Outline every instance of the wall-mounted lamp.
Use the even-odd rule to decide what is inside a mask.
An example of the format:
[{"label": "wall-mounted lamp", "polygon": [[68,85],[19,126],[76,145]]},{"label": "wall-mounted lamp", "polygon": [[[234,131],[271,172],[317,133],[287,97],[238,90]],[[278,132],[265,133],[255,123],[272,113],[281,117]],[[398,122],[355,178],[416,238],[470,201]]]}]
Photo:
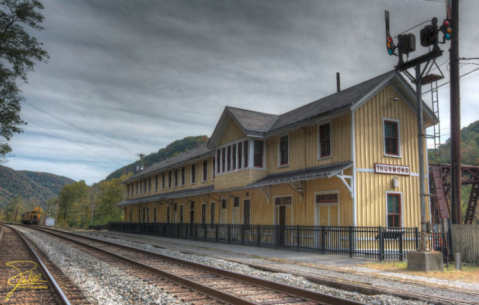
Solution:
[{"label": "wall-mounted lamp", "polygon": [[395,188],[399,187],[399,181],[397,176],[395,176],[392,180],[392,184],[393,188]]},{"label": "wall-mounted lamp", "polygon": [[396,96],[393,98],[388,100],[391,101],[395,102],[399,101],[398,97]]}]

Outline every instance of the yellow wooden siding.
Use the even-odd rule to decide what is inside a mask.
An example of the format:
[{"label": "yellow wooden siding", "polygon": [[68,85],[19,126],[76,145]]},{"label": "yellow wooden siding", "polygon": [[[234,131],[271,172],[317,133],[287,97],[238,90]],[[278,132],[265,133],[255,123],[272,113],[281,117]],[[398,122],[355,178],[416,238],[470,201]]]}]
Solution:
[{"label": "yellow wooden siding", "polygon": [[[411,173],[417,174],[419,172],[417,142],[417,117],[413,110],[399,97],[399,101],[392,101],[398,94],[389,85],[354,112],[355,129],[355,141],[356,169],[374,170],[374,163],[409,166]],[[419,176],[398,176],[400,187],[392,188],[392,180],[395,175],[379,174],[364,172],[356,172],[357,198],[357,226],[386,226],[386,191],[397,192],[402,192],[402,200],[403,226],[411,227],[420,226]],[[400,149],[401,157],[392,157],[384,156],[384,135],[383,118],[398,120],[400,133]],[[429,201],[426,197],[427,217],[429,219]],[[426,145],[424,157],[426,161],[427,156]]]},{"label": "yellow wooden siding", "polygon": [[[172,187],[168,189],[168,174],[169,170],[165,171],[165,188],[163,189],[161,188],[162,184],[162,172],[158,173],[158,190],[155,190],[155,178],[156,174],[146,177],[146,181],[148,182],[148,178],[151,177],[151,190],[152,191],[148,192],[148,187],[146,193],[136,195],[136,180],[134,183],[134,191],[133,196],[127,197],[127,199],[138,198],[154,195],[156,194],[167,193],[181,190],[182,191],[186,189],[191,189],[208,186],[214,183],[212,179],[213,172],[212,167],[213,161],[213,157],[207,159],[208,161],[208,177],[207,181],[202,181],[203,175],[203,160],[197,161],[193,163],[196,164],[196,182],[192,184],[191,181],[191,173],[192,163],[187,164],[178,167],[178,186],[174,188],[174,174],[175,168],[171,169],[172,173]],[[181,168],[185,165],[185,185],[181,185]]]},{"label": "yellow wooden siding", "polygon": [[[356,168],[363,168],[374,169],[374,163],[379,163],[409,166],[413,173],[419,173],[417,146],[417,116],[407,104],[399,98],[399,101],[392,101],[394,97],[398,96],[391,86],[388,86],[355,111],[355,138]],[[384,156],[384,139],[383,118],[399,120],[401,158]]]},{"label": "yellow wooden siding", "polygon": [[214,182],[215,190],[218,190],[231,188],[245,186],[249,184],[265,177],[269,173],[265,170],[259,169],[245,169],[232,172],[220,174],[217,174]]},{"label": "yellow wooden siding", "polygon": [[221,139],[219,142],[218,146],[221,146],[229,143],[246,137],[245,133],[242,130],[239,126],[234,120],[230,119],[230,121],[226,129],[223,134]]},{"label": "yellow wooden siding", "polygon": [[[277,173],[325,165],[347,161],[351,161],[351,115],[350,114],[331,120],[331,133],[332,157],[329,158],[319,159],[319,125],[315,124],[286,134],[267,139],[266,144],[266,163],[269,174]],[[289,135],[289,166],[279,166],[279,138],[285,135]]]},{"label": "yellow wooden siding", "polygon": [[[401,204],[402,226],[409,227],[420,227],[420,212],[419,189],[419,177],[413,176],[398,176],[399,183],[399,187],[393,189],[392,184],[393,175],[378,174],[359,172],[356,174],[357,184],[357,222],[357,226],[386,226],[387,209],[387,197],[386,192],[401,193]],[[426,203],[426,216],[429,220],[429,205]]]}]

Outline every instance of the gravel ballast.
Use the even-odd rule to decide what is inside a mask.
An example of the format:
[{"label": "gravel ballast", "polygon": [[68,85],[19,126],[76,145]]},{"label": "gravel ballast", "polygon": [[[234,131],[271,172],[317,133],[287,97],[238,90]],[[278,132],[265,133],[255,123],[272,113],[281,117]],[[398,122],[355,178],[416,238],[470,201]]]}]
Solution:
[{"label": "gravel ballast", "polygon": [[45,234],[23,228],[19,229],[46,254],[62,271],[66,275],[83,290],[89,301],[95,304],[182,304],[188,304],[177,299],[173,296],[162,291],[157,287],[146,283],[136,277],[132,276],[116,267],[112,266],[77,249],[53,238]]}]

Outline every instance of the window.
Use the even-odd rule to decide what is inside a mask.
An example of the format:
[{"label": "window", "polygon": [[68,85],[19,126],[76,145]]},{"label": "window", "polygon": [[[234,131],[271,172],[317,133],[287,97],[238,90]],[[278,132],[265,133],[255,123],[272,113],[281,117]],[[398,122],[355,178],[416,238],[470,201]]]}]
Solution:
[{"label": "window", "polygon": [[167,215],[167,221],[166,219],[167,223],[170,223],[170,206],[167,206],[166,217]]},{"label": "window", "polygon": [[178,169],[175,169],[174,172],[174,187],[177,187],[178,185]]},{"label": "window", "polygon": [[203,204],[202,207],[202,214],[201,222],[204,226],[206,223],[206,212],[207,208],[206,204]]},{"label": "window", "polygon": [[159,190],[158,189],[158,175],[156,175],[155,178],[155,191]]},{"label": "window", "polygon": [[136,187],[136,195],[138,195],[139,183],[137,180]]},{"label": "window", "polygon": [[168,188],[171,188],[172,184],[172,171],[169,171],[168,178]]},{"label": "window", "polygon": [[387,196],[387,226],[390,227],[401,227],[401,194],[397,193],[388,193]]},{"label": "window", "polygon": [[210,220],[211,228],[215,227],[214,226],[215,220],[215,202],[211,202],[210,209]]},{"label": "window", "polygon": [[181,170],[181,185],[184,186],[185,184],[185,167],[182,167]]},{"label": "window", "polygon": [[262,141],[254,140],[254,167],[258,167],[262,168],[263,166],[263,148],[264,142]]},{"label": "window", "polygon": [[292,196],[288,196],[286,197],[276,197],[275,200],[275,205],[291,205],[292,203]]},{"label": "window", "polygon": [[319,128],[319,158],[322,158],[331,157],[331,150],[330,123],[322,125]]},{"label": "window", "polygon": [[207,181],[208,179],[208,162],[209,161],[205,160],[203,162],[203,181]]},{"label": "window", "polygon": [[148,180],[148,192],[151,192],[151,177],[149,177]]},{"label": "window", "polygon": [[245,199],[244,202],[244,225],[249,225],[251,224],[250,213],[250,199]]},{"label": "window", "polygon": [[196,202],[192,201],[190,203],[190,217],[189,219],[191,224],[195,223],[194,222],[194,215],[195,203]]},{"label": "window", "polygon": [[216,179],[215,178],[215,172],[216,174],[215,167],[215,163],[216,165],[215,160],[215,158],[213,158],[212,167],[212,180]]},{"label": "window", "polygon": [[138,208],[138,223],[142,222],[141,221],[141,208]]},{"label": "window", "polygon": [[282,136],[284,137],[280,137],[280,146],[279,144],[280,152],[280,165],[287,165],[289,162],[289,137],[287,136]]},{"label": "window", "polygon": [[129,216],[130,224],[132,221],[132,216],[133,208],[129,210],[131,211],[130,212]]},{"label": "window", "polygon": [[240,199],[239,197],[235,197],[234,200],[234,206],[235,208],[240,206]]},{"label": "window", "polygon": [[144,193],[148,192],[147,191],[147,179],[144,179]]},{"label": "window", "polygon": [[221,171],[221,150],[217,150],[217,156],[216,160],[217,164],[217,173],[220,173]]},{"label": "window", "polygon": [[222,172],[225,172],[225,162],[226,148],[222,148],[221,158],[222,162],[221,160],[222,164]]},{"label": "window", "polygon": [[337,203],[338,201],[338,194],[320,194],[316,195],[316,203],[322,204],[333,203]]},{"label": "window", "polygon": [[233,146],[232,144],[232,169],[235,170],[236,168],[236,159],[237,161],[236,154],[237,151],[236,150],[237,147],[235,143]]},{"label": "window", "polygon": [[191,184],[195,184],[196,182],[196,164],[192,164],[191,167]]},{"label": "window", "polygon": [[143,185],[142,187],[143,183],[143,180],[140,180],[140,194],[142,194],[142,193]]},{"label": "window", "polygon": [[227,208],[227,202],[224,198],[222,201],[222,208],[225,209]]},{"label": "window", "polygon": [[130,185],[127,185],[127,197],[131,196],[130,195]]},{"label": "window", "polygon": [[249,165],[249,160],[248,155],[249,157],[249,152],[248,141],[244,141],[244,166],[246,169]]},{"label": "window", "polygon": [[231,169],[231,146],[228,146],[227,149],[227,171],[230,171]]},{"label": "window", "polygon": [[385,119],[384,124],[384,132],[385,140],[384,138],[385,146],[385,153],[386,155],[390,155],[399,156],[399,137],[398,122],[390,121],[386,121]]},{"label": "window", "polygon": [[154,214],[153,217],[154,219],[154,223],[158,222],[157,221],[157,207],[154,207],[154,212],[153,210]]},{"label": "window", "polygon": [[242,167],[242,161],[243,153],[242,146],[243,148],[242,144],[244,143],[241,142],[239,143],[238,144],[238,169],[241,169]]},{"label": "window", "polygon": [[166,182],[165,179],[166,181],[165,177],[165,173],[162,173],[162,189],[165,189],[165,184]]},{"label": "window", "polygon": [[143,223],[147,222],[146,221],[146,208],[143,208]]}]

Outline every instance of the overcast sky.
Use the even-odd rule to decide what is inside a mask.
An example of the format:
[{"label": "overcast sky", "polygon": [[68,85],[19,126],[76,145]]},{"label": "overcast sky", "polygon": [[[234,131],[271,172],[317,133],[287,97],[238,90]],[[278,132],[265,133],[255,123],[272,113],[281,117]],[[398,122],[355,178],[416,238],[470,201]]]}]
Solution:
[{"label": "overcast sky", "polygon": [[[336,72],[341,72],[341,88],[346,88],[393,69],[398,58],[388,56],[385,45],[384,9],[390,11],[391,33],[395,35],[436,16],[441,24],[446,15],[444,0],[383,0],[239,1],[164,1],[99,0],[84,1],[42,0],[45,30],[34,34],[51,56],[48,64],[41,63],[28,75],[29,83],[20,85],[26,98],[20,115],[28,123],[23,134],[15,135],[10,142],[14,155],[6,165],[17,170],[44,171],[92,183],[102,180],[111,172],[138,159],[135,153],[153,153],[176,139],[205,134],[210,136],[225,106],[232,106],[276,114],[280,114],[336,92]],[[479,57],[477,21],[479,0],[463,0],[460,4],[460,57]],[[477,71],[461,80],[462,127],[478,120],[477,101],[479,97]],[[441,129],[445,139],[449,137],[449,84],[440,88]],[[445,52],[437,61],[446,77],[441,83],[449,81],[447,44],[440,46]],[[417,41],[417,51],[411,54],[411,59],[428,51]],[[473,64],[461,67],[461,75],[479,67]],[[419,27],[412,31],[419,38]],[[478,64],[479,60],[463,62]],[[430,94],[425,94],[425,100],[430,100]]]}]

